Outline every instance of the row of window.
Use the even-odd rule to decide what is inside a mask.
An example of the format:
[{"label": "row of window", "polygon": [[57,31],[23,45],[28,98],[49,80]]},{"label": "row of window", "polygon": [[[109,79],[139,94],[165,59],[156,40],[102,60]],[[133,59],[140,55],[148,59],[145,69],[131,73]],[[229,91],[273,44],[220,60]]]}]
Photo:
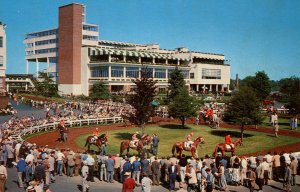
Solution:
[{"label": "row of window", "polygon": [[51,30],[40,32],[27,34],[26,37],[27,39],[31,38],[42,37],[46,36],[55,35],[59,32],[58,31],[57,29],[52,29],[54,30]]},{"label": "row of window", "polygon": [[[221,69],[202,69],[202,79],[221,79]],[[195,74],[194,73],[190,73],[190,79],[194,79],[195,78]]]},{"label": "row of window", "polygon": [[83,39],[86,40],[98,41],[98,37],[97,36],[83,35]]},{"label": "row of window", "polygon": [[3,36],[0,36],[0,47],[3,47]]},{"label": "row of window", "polygon": [[53,44],[58,42],[58,39],[48,39],[50,40],[36,41],[35,44],[37,46],[49,44]]},{"label": "row of window", "polygon": [[58,50],[58,48],[50,48],[48,49],[43,49],[35,50],[35,54],[39,54],[50,53],[57,52]]},{"label": "row of window", "polygon": [[2,56],[0,56],[0,66],[1,68],[4,64],[4,57]]},{"label": "row of window", "polygon": [[[109,72],[108,67],[94,67],[96,68],[91,68],[91,77],[107,77],[109,76]],[[147,69],[149,73],[150,75],[151,73],[150,77],[165,79],[167,77],[166,70],[167,69],[153,68],[149,68]],[[125,71],[125,73],[126,77],[130,78],[134,78],[138,77],[140,72],[138,67],[127,67]],[[111,77],[124,77],[124,68],[122,67],[112,66],[111,69]],[[189,71],[187,70],[182,70],[181,72],[186,80],[187,79],[189,78]],[[168,77],[170,77],[170,75],[173,70],[174,69],[169,69],[168,72]],[[153,74],[153,69],[154,71],[154,77]]]},{"label": "row of window", "polygon": [[221,69],[207,69],[203,68],[202,71],[202,79],[221,79]]},{"label": "row of window", "polygon": [[89,31],[93,31],[98,32],[98,26],[97,26],[83,25],[83,30]]}]

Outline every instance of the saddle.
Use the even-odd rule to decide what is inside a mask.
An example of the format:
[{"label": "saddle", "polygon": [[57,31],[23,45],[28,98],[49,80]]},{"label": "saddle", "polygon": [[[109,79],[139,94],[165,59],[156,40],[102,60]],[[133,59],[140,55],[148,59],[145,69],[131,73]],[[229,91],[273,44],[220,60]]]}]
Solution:
[{"label": "saddle", "polygon": [[130,147],[133,148],[137,148],[137,143],[139,142],[131,140],[129,144]]},{"label": "saddle", "polygon": [[233,149],[234,148],[234,144],[229,144],[231,145],[225,144],[226,145],[226,149],[229,150]]}]

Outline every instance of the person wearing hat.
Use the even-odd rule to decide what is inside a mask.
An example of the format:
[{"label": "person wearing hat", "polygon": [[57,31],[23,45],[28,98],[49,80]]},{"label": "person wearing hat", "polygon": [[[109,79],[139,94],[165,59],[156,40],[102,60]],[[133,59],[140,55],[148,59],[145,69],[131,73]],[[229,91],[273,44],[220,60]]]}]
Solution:
[{"label": "person wearing hat", "polygon": [[139,140],[138,137],[139,132],[137,130],[132,136],[132,140],[133,146],[137,147],[137,144]]},{"label": "person wearing hat", "polygon": [[197,186],[197,179],[196,172],[192,164],[189,164],[188,167],[186,175],[188,178],[188,189],[195,189]]},{"label": "person wearing hat", "polygon": [[99,131],[98,128],[94,128],[96,129],[93,131],[93,142],[97,142],[95,141],[97,140],[99,135]]},{"label": "person wearing hat", "polygon": [[124,179],[125,177],[122,188],[122,192],[133,192],[136,185],[135,180],[130,177],[131,173],[129,172],[125,172],[124,175]]},{"label": "person wearing hat", "polygon": [[89,188],[89,185],[87,184],[87,180],[89,172],[89,169],[87,165],[87,161],[83,161],[83,165],[81,170],[82,176],[82,192],[86,192]]},{"label": "person wearing hat", "polygon": [[143,173],[142,177],[143,175],[143,177],[141,181],[142,192],[151,192],[151,190],[152,180],[149,178],[147,173]]}]

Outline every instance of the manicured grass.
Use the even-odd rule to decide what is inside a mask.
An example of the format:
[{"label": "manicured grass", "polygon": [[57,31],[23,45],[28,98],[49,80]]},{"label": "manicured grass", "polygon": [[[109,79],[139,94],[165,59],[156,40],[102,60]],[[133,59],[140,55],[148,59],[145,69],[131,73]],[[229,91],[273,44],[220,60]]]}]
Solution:
[{"label": "manicured grass", "polygon": [[[279,129],[286,130],[291,130],[290,125],[290,119],[286,118],[278,118],[279,125]],[[273,127],[269,125],[269,117],[265,117],[261,125],[262,126],[266,127],[273,128]],[[300,132],[300,129],[298,128],[294,131],[296,131]]]},{"label": "manicured grass", "polygon": [[[206,126],[189,125],[189,127],[183,130],[180,126],[174,125],[162,125],[160,126],[150,126],[145,128],[147,134],[151,134],[155,132],[159,135],[160,141],[158,151],[158,156],[170,156],[172,147],[175,142],[180,141],[184,141],[186,137],[190,132],[194,132],[194,139],[198,136],[203,136],[205,140],[205,144],[201,144],[198,148],[198,154],[201,158],[207,154],[211,155],[213,152],[216,144],[224,142],[224,139],[227,132],[231,132],[232,139],[234,140],[239,137],[239,130],[225,129],[212,129]],[[243,146],[238,147],[237,152],[238,155],[264,150],[270,149],[275,147],[293,143],[297,142],[297,139],[295,138],[284,136],[280,136],[279,138],[275,138],[273,135],[250,131],[245,131],[244,137],[244,141]],[[138,131],[142,131],[138,128],[135,129],[108,131],[108,152],[114,154],[119,153],[120,144],[121,140],[130,139],[133,132]],[[88,135],[83,135],[76,138],[76,142],[79,147],[84,147],[85,142]],[[130,154],[135,153],[137,152],[133,150],[130,150]],[[184,154],[190,155],[189,151]],[[96,149],[94,146],[92,149]]]}]

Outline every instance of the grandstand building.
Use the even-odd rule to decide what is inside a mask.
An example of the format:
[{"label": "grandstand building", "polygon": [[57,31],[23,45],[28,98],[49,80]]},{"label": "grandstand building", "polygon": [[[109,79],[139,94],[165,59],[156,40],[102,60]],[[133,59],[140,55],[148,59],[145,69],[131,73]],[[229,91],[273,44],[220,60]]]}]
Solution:
[{"label": "grandstand building", "polygon": [[99,25],[91,24],[85,22],[86,7],[81,4],[75,3],[59,7],[59,23],[57,28],[35,32],[27,33],[24,41],[25,45],[27,72],[29,72],[29,65],[33,62],[36,67],[36,77],[40,69],[40,63],[46,63],[46,71],[56,79],[60,93],[70,95],[89,95],[89,91],[95,82],[102,81],[108,85],[111,92],[131,91],[133,85],[132,79],[139,77],[141,68],[146,67],[152,71],[152,76],[157,82],[159,89],[163,90],[167,88],[169,75],[177,66],[180,69],[185,79],[186,84],[194,91],[227,91],[230,83],[230,65],[225,63],[225,56],[221,54],[214,54],[190,51],[184,47],[171,50],[161,49],[158,44],[139,44],[111,41],[99,39]]}]

